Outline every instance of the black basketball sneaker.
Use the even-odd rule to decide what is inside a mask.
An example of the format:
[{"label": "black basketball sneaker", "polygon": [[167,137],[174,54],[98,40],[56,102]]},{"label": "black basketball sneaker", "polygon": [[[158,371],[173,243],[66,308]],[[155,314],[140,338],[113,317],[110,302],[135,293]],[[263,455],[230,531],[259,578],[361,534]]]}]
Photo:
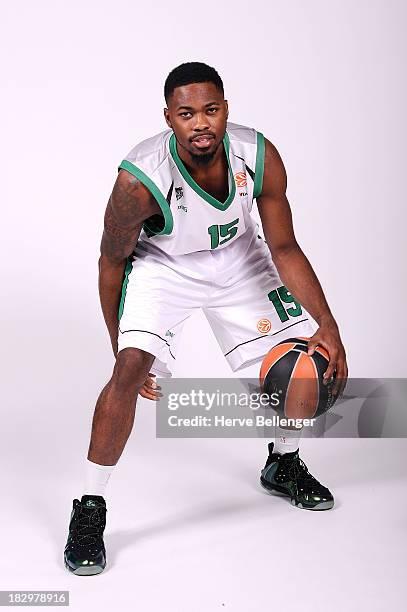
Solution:
[{"label": "black basketball sneaker", "polygon": [[77,575],[92,575],[101,573],[104,569],[106,565],[106,553],[103,538],[103,533],[106,523],[106,502],[102,496],[85,494],[82,497],[80,502],[78,498],[73,500],[73,507],[70,519],[68,539],[64,551],[64,560],[66,568],[73,573]]},{"label": "black basketball sneaker", "polygon": [[309,472],[305,464],[299,457],[299,448],[294,452],[281,454],[273,452],[274,447],[274,443],[270,442],[268,446],[269,450],[269,456],[261,473],[260,480],[262,486],[270,492],[274,492],[289,496],[291,499],[291,504],[303,509],[316,510],[324,510],[331,509],[334,504],[334,499],[330,491],[315,479]]}]

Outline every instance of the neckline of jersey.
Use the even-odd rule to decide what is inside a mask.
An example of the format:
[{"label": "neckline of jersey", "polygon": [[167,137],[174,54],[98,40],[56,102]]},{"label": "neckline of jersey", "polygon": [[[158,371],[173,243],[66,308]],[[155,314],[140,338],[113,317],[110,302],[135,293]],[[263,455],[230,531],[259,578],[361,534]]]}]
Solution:
[{"label": "neckline of jersey", "polygon": [[207,202],[220,210],[226,210],[235,198],[236,189],[232,167],[231,167],[229,155],[230,143],[227,131],[226,131],[222,142],[223,142],[227,160],[230,179],[229,195],[224,203],[221,202],[210,194],[200,187],[189,173],[178,153],[176,145],[176,138],[174,132],[171,135],[169,141],[169,147],[171,155],[178,169],[183,177],[193,190]]}]

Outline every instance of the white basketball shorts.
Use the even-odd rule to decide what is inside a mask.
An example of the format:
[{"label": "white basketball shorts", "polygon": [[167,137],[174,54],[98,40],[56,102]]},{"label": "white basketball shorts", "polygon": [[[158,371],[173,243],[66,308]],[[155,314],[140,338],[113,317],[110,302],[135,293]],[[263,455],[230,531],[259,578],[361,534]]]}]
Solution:
[{"label": "white basketball shorts", "polygon": [[255,227],[221,250],[202,251],[175,257],[169,256],[152,244],[140,241],[127,263],[119,312],[118,352],[129,347],[139,348],[156,356],[151,371],[162,377],[171,376],[177,356],[177,349],[184,324],[189,317],[201,307],[233,372],[261,360],[274,345],[287,338],[299,336],[310,337],[319,326],[291,295],[282,283],[271,257],[269,249]]}]

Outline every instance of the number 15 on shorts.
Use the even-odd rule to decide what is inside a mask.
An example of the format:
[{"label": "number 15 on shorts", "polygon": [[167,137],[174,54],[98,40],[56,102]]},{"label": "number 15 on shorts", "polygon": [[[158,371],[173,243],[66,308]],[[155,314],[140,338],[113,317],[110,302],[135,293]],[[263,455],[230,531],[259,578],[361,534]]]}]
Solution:
[{"label": "number 15 on shorts", "polygon": [[288,321],[290,316],[295,317],[302,315],[302,308],[300,304],[291,294],[284,285],[268,293],[268,299],[272,302],[282,323]]}]

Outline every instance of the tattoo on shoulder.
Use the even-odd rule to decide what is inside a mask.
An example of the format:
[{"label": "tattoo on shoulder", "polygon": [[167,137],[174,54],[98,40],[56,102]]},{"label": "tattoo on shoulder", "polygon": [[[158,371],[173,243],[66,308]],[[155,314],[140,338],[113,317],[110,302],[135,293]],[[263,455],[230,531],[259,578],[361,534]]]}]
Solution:
[{"label": "tattoo on shoulder", "polygon": [[131,223],[137,215],[138,205],[137,198],[140,198],[138,191],[141,184],[137,178],[134,178],[125,183],[118,181],[115,185],[111,197],[111,205],[114,212],[121,221],[125,224]]}]

